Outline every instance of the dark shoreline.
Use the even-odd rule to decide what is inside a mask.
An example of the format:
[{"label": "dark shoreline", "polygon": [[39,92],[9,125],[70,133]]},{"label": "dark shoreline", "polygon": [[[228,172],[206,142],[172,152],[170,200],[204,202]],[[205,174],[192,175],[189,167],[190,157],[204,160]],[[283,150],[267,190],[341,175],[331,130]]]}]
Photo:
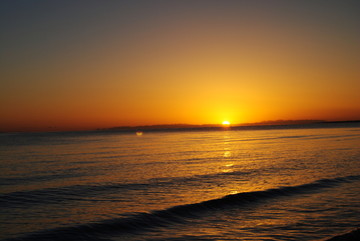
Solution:
[{"label": "dark shoreline", "polygon": [[358,228],[350,232],[343,234],[335,236],[329,239],[324,240],[327,241],[356,241],[360,240],[360,228]]}]

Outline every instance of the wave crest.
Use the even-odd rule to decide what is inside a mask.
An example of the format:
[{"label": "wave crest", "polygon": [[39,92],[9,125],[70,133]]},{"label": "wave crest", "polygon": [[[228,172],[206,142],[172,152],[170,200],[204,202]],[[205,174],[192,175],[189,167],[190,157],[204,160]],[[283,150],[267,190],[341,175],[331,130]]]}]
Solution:
[{"label": "wave crest", "polygon": [[18,241],[26,241],[35,240],[40,241],[51,240],[55,241],[76,240],[105,241],[105,239],[96,236],[101,235],[115,233],[127,233],[144,231],[173,224],[186,222],[190,218],[195,218],[205,213],[220,209],[224,209],[230,206],[239,206],[281,197],[296,195],[317,191],[326,188],[330,188],[340,184],[360,180],[360,175],[355,176],[340,177],[332,179],[323,179],[310,183],[301,185],[276,188],[262,191],[247,192],[229,195],[223,197],[218,199],[212,199],[197,203],[175,206],[162,210],[155,211],[148,213],[140,213],[127,218],[118,218],[106,220],[98,223],[92,223],[69,227],[49,230],[45,230],[41,232],[33,233],[23,237],[7,240]]}]

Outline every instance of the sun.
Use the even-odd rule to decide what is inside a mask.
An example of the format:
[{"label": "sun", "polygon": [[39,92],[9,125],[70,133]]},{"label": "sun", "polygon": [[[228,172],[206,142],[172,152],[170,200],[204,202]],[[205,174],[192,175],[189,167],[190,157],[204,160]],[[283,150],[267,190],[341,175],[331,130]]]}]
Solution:
[{"label": "sun", "polygon": [[223,120],[222,125],[227,126],[231,125],[230,124],[230,122],[228,121],[224,121]]}]

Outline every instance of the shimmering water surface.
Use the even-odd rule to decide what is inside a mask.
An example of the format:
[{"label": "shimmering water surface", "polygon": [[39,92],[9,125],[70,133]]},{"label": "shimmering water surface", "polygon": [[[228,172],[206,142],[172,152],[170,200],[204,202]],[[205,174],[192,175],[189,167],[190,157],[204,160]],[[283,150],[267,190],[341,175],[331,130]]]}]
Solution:
[{"label": "shimmering water surface", "polygon": [[321,240],[360,226],[360,126],[353,125],[347,128],[331,128],[255,130],[194,131],[145,133],[139,136],[134,133],[107,133],[101,132],[0,134],[0,208],[0,239],[33,240],[229,240]]}]

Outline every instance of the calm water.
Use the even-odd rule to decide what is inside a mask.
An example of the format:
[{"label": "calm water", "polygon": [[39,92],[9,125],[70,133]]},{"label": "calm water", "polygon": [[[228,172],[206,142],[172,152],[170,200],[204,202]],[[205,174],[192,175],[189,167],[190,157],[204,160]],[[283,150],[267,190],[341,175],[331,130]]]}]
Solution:
[{"label": "calm water", "polygon": [[147,133],[139,137],[133,133],[126,134],[112,133],[66,133],[0,134],[0,240],[113,240],[321,240],[358,227],[360,223],[360,125],[347,128],[297,129],[282,130],[169,132]]}]

